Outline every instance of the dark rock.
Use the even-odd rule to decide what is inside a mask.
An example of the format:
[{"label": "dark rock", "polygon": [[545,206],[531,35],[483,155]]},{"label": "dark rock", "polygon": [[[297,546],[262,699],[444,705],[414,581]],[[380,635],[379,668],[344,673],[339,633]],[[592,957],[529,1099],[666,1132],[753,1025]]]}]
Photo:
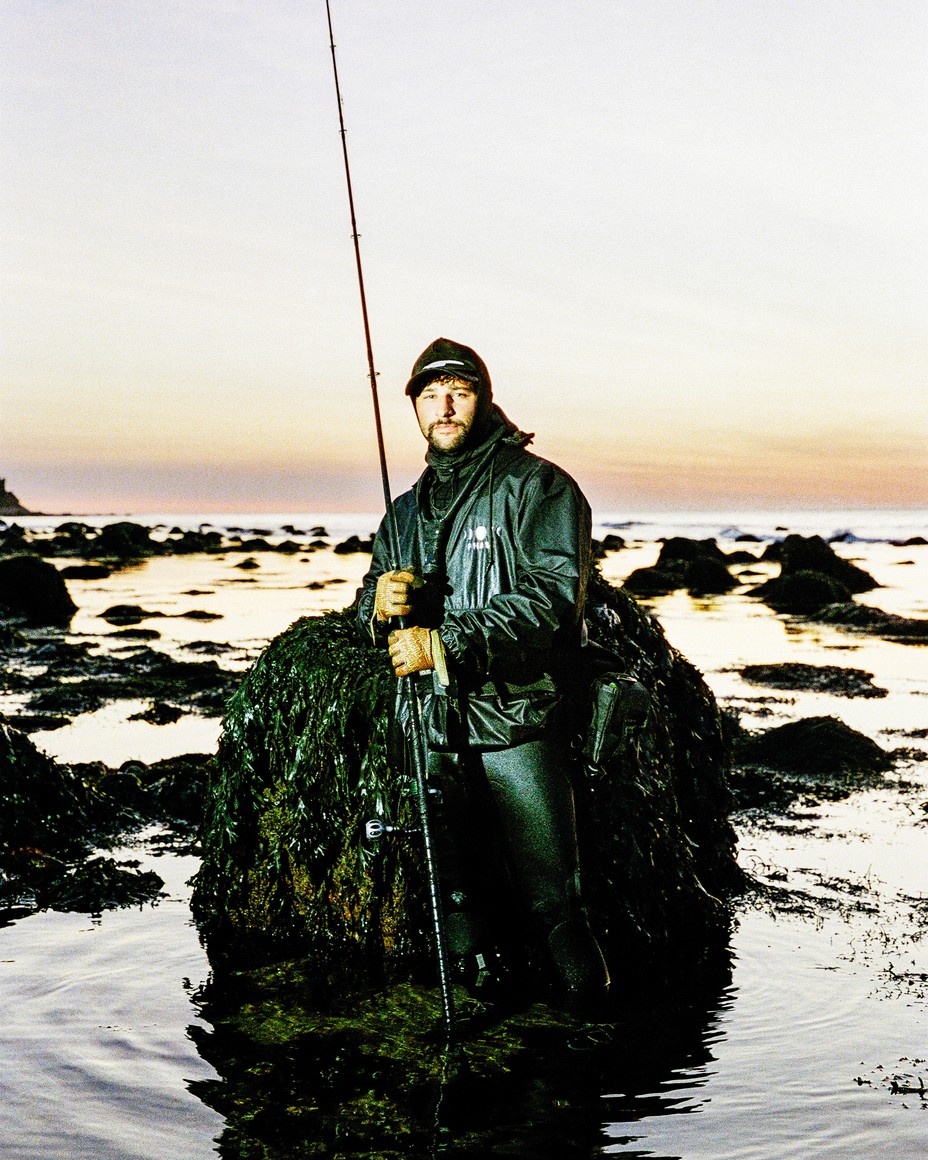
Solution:
[{"label": "dark rock", "polygon": [[356,535],[352,535],[345,540],[337,544],[333,550],[336,554],[345,554],[364,553],[371,554],[373,550],[373,537],[363,541]]},{"label": "dark rock", "polygon": [[130,640],[147,641],[160,639],[161,634],[158,630],[142,628],[133,628],[132,627],[119,629],[107,635],[117,638]]},{"label": "dark rock", "polygon": [[94,542],[94,555],[109,555],[130,559],[143,557],[152,553],[155,549],[148,527],[129,521],[119,521],[102,526]]},{"label": "dark rock", "polygon": [[185,650],[213,656],[226,654],[235,651],[233,646],[222,642],[210,641],[193,641],[180,646]]},{"label": "dark rock", "polygon": [[687,564],[697,559],[705,559],[716,560],[724,563],[725,556],[714,539],[697,539],[676,536],[660,540],[662,544],[656,567],[666,567],[678,563],[683,563]]},{"label": "dark rock", "polygon": [[851,602],[845,602],[827,606],[815,612],[811,618],[817,623],[825,623],[871,634],[896,643],[911,644],[928,644],[928,618],[909,618],[886,612],[876,608]]},{"label": "dark rock", "polygon": [[180,618],[201,621],[213,621],[224,618],[222,613],[213,613],[203,610],[191,610],[177,615]]},{"label": "dark rock", "polygon": [[147,610],[135,605],[117,605],[109,608],[101,614],[101,618],[111,624],[125,626],[136,625],[147,619],[164,617],[164,612]]},{"label": "dark rock", "polygon": [[137,905],[159,897],[163,883],[157,874],[139,871],[137,862],[96,857],[94,846],[112,846],[145,823],[155,821],[178,827],[186,834],[201,812],[209,755],[191,754],[147,766],[133,761],[115,771],[98,762],[70,766],[56,763],[40,752],[26,736],[0,719],[0,902],[1,906],[97,912],[115,906]]},{"label": "dark rock", "polygon": [[919,535],[902,540],[894,540],[889,542],[894,546],[899,547],[923,546],[928,545],[928,539]]},{"label": "dark rock", "polygon": [[827,665],[822,666],[793,662],[747,665],[740,670],[741,676],[747,681],[781,689],[822,692],[845,697],[881,698],[888,695],[888,690],[872,685],[873,674],[860,669]]},{"label": "dark rock", "polygon": [[[195,881],[194,912],[214,964],[238,969],[298,954],[316,980],[331,976],[343,988],[353,979],[396,978],[427,958],[428,932],[420,853],[417,843],[388,842],[376,858],[363,845],[363,822],[380,810],[391,825],[410,821],[410,800],[387,758],[387,730],[395,683],[384,652],[363,646],[349,611],[303,619],[277,638],[257,661],[228,710],[202,832],[204,863]],[[623,977],[672,971],[675,964],[698,970],[727,936],[727,909],[719,899],[741,883],[728,819],[728,744],[716,702],[697,671],[668,645],[659,626],[625,593],[592,576],[587,607],[591,636],[615,650],[623,663],[650,691],[654,712],[647,740],[636,752],[617,756],[603,776],[581,777],[577,790],[586,903],[604,947]]]},{"label": "dark rock", "polygon": [[739,582],[731,574],[723,561],[705,557],[697,557],[688,564],[682,578],[683,585],[693,596],[700,596],[726,593],[739,586]]},{"label": "dark rock", "polygon": [[313,549],[324,549],[329,547],[327,540],[316,538],[311,541],[308,546]]},{"label": "dark rock", "polygon": [[63,626],[69,623],[77,609],[58,570],[48,562],[29,555],[0,557],[0,615],[24,618],[27,622],[37,625]]},{"label": "dark rock", "polygon": [[292,555],[297,554],[302,550],[301,546],[293,540],[285,540],[277,545],[277,550],[279,553]]},{"label": "dark rock", "polygon": [[274,550],[273,546],[266,540],[262,538],[250,538],[241,540],[235,547],[235,551],[256,552],[269,552]]},{"label": "dark rock", "polygon": [[223,550],[223,536],[218,530],[184,530],[179,537],[172,537],[165,543],[172,553],[185,555],[200,553],[214,553]]},{"label": "dark rock", "polygon": [[260,567],[260,563],[253,557],[249,557],[234,565],[236,568],[244,570],[253,570]]},{"label": "dark rock", "polygon": [[78,565],[68,565],[58,570],[63,579],[103,579],[109,577],[112,573],[112,569],[106,565],[98,564],[82,564]]},{"label": "dark rock", "polygon": [[726,554],[725,559],[725,563],[729,566],[733,565],[754,564],[758,562],[759,556],[745,550],[737,550]]},{"label": "dark rock", "polygon": [[8,724],[25,733],[53,731],[70,724],[70,717],[54,714],[9,714],[6,718]]},{"label": "dark rock", "polygon": [[842,774],[879,774],[893,767],[893,758],[874,741],[832,716],[818,716],[791,722],[758,734],[748,734],[735,745],[735,759],[738,764],[760,765],[780,771],[826,777]]},{"label": "dark rock", "polygon": [[816,613],[827,605],[850,601],[851,592],[832,576],[813,571],[801,571],[775,577],[754,588],[750,594],[761,599],[777,612],[800,614]]},{"label": "dark rock", "polygon": [[[879,586],[872,576],[854,564],[842,558],[819,536],[803,537],[791,533],[778,545],[776,558],[781,562],[781,575],[785,577],[796,573],[813,572],[825,575],[838,582],[852,594],[873,590]],[[765,553],[763,558],[775,558]]]},{"label": "dark rock", "polygon": [[184,715],[184,709],[163,701],[153,701],[146,709],[130,716],[128,720],[141,720],[156,725],[162,725],[174,723]]},{"label": "dark rock", "polygon": [[634,569],[623,582],[623,587],[629,592],[637,596],[649,596],[666,595],[682,587],[682,573],[652,566]]}]

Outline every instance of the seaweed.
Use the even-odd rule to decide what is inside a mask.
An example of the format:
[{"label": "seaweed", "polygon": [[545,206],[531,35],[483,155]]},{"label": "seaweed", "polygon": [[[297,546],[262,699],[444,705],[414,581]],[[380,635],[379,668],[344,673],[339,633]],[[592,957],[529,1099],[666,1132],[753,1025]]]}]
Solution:
[{"label": "seaweed", "polygon": [[[299,956],[315,985],[325,980],[333,989],[407,978],[425,961],[428,945],[421,858],[417,843],[391,839],[374,852],[364,842],[364,822],[376,815],[403,829],[412,818],[408,778],[392,758],[388,740],[395,682],[384,653],[364,645],[350,609],[300,620],[270,643],[230,702],[208,795],[202,835],[204,862],[194,882],[193,910],[215,969],[243,970]],[[652,696],[651,725],[637,743],[618,755],[605,770],[579,771],[576,783],[585,901],[607,956],[622,977],[696,970],[725,947],[730,919],[725,899],[740,888],[728,788],[729,746],[720,710],[698,671],[669,645],[657,621],[623,591],[592,572],[586,610],[591,637],[612,649]]]}]

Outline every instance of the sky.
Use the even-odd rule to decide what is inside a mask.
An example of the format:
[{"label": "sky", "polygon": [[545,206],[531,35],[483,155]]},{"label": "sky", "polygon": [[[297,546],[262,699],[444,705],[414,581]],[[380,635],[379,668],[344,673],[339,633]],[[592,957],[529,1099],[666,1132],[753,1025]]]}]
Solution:
[{"label": "sky", "polygon": [[[424,446],[403,388],[415,356],[440,334],[475,347],[490,367],[497,403],[582,485],[597,512],[747,508],[928,507],[928,243],[928,3],[904,0],[330,0],[392,490],[404,490],[421,471]],[[378,511],[382,501],[324,0],[6,0],[0,27],[0,474],[28,508],[54,512]]]}]

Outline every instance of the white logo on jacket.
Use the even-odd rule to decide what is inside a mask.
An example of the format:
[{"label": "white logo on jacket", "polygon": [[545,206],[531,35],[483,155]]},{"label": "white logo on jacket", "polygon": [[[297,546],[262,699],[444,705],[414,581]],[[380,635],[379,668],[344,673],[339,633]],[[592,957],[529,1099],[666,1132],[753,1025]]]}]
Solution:
[{"label": "white logo on jacket", "polygon": [[467,541],[466,546],[468,550],[486,550],[490,548],[489,534],[488,530],[484,525],[480,525],[474,528],[467,528],[466,533]]}]

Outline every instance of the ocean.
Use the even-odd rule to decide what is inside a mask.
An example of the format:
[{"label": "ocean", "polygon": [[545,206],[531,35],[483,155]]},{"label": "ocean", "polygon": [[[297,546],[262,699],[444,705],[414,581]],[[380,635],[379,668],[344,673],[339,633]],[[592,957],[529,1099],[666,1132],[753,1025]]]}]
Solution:
[{"label": "ocean", "polygon": [[[740,904],[733,935],[731,984],[698,1018],[698,1049],[669,1050],[659,1068],[627,1069],[587,1097],[593,1145],[561,1155],[614,1155],[689,1160],[824,1160],[847,1157],[915,1158],[928,1154],[926,1003],[928,999],[928,669],[925,648],[777,614],[739,588],[727,595],[695,598],[682,591],[647,601],[671,641],[701,670],[720,702],[754,730],[814,715],[834,715],[886,747],[908,751],[882,785],[839,801],[802,804],[782,826],[739,816],[739,860],[759,881],[787,886],[811,900],[806,910],[771,909],[748,897]],[[195,999],[210,969],[190,916],[188,898],[196,857],[165,852],[156,830],[138,833],[124,852],[165,878],[167,896],[155,904],[94,915],[44,912],[13,919],[0,928],[0,968],[4,997],[0,1154],[23,1160],[163,1160],[240,1155],[223,1139],[224,1119],[196,1096],[197,1083],[217,1076],[194,1044],[208,1028]],[[179,657],[193,640],[234,646],[220,663],[240,672],[294,619],[347,605],[367,565],[366,555],[310,554],[263,553],[247,576],[234,565],[241,555],[158,556],[98,579],[68,581],[78,609],[69,634],[104,649],[116,646],[102,613],[117,603],[163,611],[156,648]],[[634,568],[655,563],[662,536],[714,537],[725,551],[760,549],[789,532],[824,536],[882,585],[857,600],[899,615],[928,618],[928,546],[904,541],[928,537],[928,511],[838,511],[595,513],[594,536],[619,535],[626,544],[602,560],[603,575],[618,583]],[[39,748],[61,761],[145,761],[216,748],[219,719],[189,716],[167,726],[129,720],[140,702],[114,702],[59,729],[31,734]],[[129,516],[157,530],[207,527],[261,534],[273,542],[324,527],[330,544],[375,530],[376,514],[216,514]],[[785,661],[847,666],[871,672],[884,697],[851,699],[820,691],[766,697],[738,673],[745,665]],[[67,517],[28,517],[14,522],[38,532],[50,531]],[[193,607],[217,616],[208,622],[175,615]],[[754,581],[777,570],[760,561],[749,568]],[[18,711],[17,698],[0,694],[0,712]],[[96,525],[117,517],[70,517]],[[621,987],[621,963],[611,965]]]}]

